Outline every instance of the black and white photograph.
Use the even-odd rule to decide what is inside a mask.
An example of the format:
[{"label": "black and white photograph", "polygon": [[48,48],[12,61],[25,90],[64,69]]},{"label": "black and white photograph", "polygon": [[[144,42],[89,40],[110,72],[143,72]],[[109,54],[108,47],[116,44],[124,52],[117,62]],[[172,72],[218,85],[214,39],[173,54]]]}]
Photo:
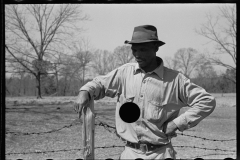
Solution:
[{"label": "black and white photograph", "polygon": [[117,4],[89,3],[47,3],[43,4],[4,4],[5,74],[5,159],[41,160],[46,159],[114,159],[118,160],[133,159],[182,159],[186,160],[195,159],[237,159],[237,144],[236,68],[236,35],[237,31],[236,18],[236,3],[121,3]]}]

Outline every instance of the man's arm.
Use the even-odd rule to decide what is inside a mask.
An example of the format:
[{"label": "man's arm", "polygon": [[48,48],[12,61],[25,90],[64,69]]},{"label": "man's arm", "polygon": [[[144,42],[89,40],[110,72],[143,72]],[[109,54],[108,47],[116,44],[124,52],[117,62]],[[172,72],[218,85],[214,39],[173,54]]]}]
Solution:
[{"label": "man's arm", "polygon": [[216,104],[215,98],[204,90],[203,88],[193,83],[191,83],[189,79],[182,75],[182,79],[180,81],[179,97],[182,102],[183,103],[191,108],[181,115],[172,121],[176,124],[177,128],[181,131],[191,128],[195,126],[202,120],[211,114],[215,108]]},{"label": "man's arm", "polygon": [[122,73],[121,68],[118,68],[103,76],[99,76],[95,78],[91,81],[86,84],[82,87],[81,86],[80,91],[88,91],[90,98],[94,98],[96,100],[104,98],[106,96],[114,98],[116,95],[120,90],[120,84]]},{"label": "man's arm", "polygon": [[89,103],[92,98],[96,100],[103,98],[106,96],[113,97],[119,92],[120,88],[121,74],[122,76],[121,70],[118,68],[105,75],[106,76],[99,76],[95,78],[91,81],[86,84],[82,87],[81,86],[80,91],[77,99],[74,105],[74,110],[79,113],[81,114],[83,106],[85,106]]}]

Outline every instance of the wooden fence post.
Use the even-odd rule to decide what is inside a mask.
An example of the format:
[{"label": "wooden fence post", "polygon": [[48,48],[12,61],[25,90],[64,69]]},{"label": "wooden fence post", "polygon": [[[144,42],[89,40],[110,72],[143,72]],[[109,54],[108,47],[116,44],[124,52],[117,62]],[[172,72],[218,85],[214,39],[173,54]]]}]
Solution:
[{"label": "wooden fence post", "polygon": [[82,129],[83,147],[83,154],[84,160],[94,159],[94,142],[95,126],[95,122],[94,105],[94,100],[91,100],[89,104],[89,106],[84,107],[83,110],[83,122]]}]

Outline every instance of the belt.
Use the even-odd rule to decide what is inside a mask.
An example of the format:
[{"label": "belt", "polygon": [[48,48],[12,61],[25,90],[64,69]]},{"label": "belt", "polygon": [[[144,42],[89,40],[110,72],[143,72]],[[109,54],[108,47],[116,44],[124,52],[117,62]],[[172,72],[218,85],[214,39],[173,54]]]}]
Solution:
[{"label": "belt", "polygon": [[151,151],[161,147],[164,145],[155,145],[147,143],[147,144],[138,143],[134,143],[127,141],[126,145],[132,148],[141,150],[143,152]]}]

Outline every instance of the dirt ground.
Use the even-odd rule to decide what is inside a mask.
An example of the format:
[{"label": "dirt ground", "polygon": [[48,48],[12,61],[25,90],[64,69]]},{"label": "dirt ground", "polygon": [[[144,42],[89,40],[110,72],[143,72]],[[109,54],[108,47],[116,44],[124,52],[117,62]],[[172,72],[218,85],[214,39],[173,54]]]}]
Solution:
[{"label": "dirt ground", "polygon": [[[42,100],[36,100],[35,97],[6,97],[6,146],[6,159],[46,159],[50,158],[55,159],[75,159],[82,158],[82,138],[81,133],[82,122],[78,119],[77,115],[73,110],[73,103],[76,97],[47,97]],[[177,153],[177,159],[193,159],[197,158],[210,159],[220,159],[231,158],[236,159],[236,94],[225,94],[223,98],[220,94],[214,94],[217,101],[217,107],[213,113],[194,128],[187,130],[182,133],[178,132],[178,136],[172,139],[172,143]],[[96,120],[95,137],[95,155],[96,159],[106,159],[108,158],[117,159],[124,148],[124,143],[115,135],[114,131],[111,127],[115,127],[115,122],[114,118],[115,112],[115,100],[106,98],[99,101],[95,101]],[[185,111],[188,108],[182,108],[181,113]],[[100,126],[101,122],[107,126]],[[108,128],[107,125],[111,126]]]}]

